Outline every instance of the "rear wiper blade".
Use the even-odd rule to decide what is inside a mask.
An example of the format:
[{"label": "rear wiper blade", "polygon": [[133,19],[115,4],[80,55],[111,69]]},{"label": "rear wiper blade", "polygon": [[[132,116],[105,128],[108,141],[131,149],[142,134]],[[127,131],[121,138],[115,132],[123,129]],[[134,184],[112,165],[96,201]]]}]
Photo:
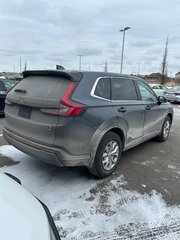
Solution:
[{"label": "rear wiper blade", "polygon": [[15,92],[27,93],[28,92],[24,89],[15,89]]}]

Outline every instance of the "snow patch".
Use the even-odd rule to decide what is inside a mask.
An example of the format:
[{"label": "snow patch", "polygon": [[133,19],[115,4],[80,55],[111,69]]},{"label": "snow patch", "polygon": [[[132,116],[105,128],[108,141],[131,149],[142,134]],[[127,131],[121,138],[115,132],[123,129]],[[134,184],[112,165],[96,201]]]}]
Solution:
[{"label": "snow patch", "polygon": [[169,170],[170,169],[172,169],[176,170],[178,168],[176,166],[172,165],[168,165]]},{"label": "snow patch", "polygon": [[116,239],[123,239],[119,236],[126,236],[126,233],[136,236],[129,239],[140,239],[143,229],[145,236],[148,231],[158,231],[152,230],[159,228],[159,234],[157,239],[171,239],[172,235],[179,233],[166,232],[166,237],[164,237],[162,229],[169,229],[175,223],[180,228],[180,224],[178,225],[180,218],[180,206],[167,206],[159,193],[152,191],[151,194],[141,194],[135,191],[124,190],[127,183],[122,175],[113,179],[96,180],[89,177],[85,168],[61,168],[46,164],[23,153],[11,146],[0,146],[0,154],[10,157],[20,162],[14,166],[4,167],[0,168],[0,172],[8,172],[14,175],[20,179],[25,187],[30,191],[48,206],[52,214],[62,239],[74,240],[85,239]]}]

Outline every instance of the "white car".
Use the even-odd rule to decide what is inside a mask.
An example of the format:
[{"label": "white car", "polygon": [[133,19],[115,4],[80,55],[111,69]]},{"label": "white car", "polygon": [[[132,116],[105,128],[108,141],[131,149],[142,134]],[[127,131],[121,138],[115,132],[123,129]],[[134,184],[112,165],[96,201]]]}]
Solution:
[{"label": "white car", "polygon": [[165,93],[169,90],[166,86],[159,84],[149,84],[153,90],[156,94],[158,96],[165,96]]},{"label": "white car", "polygon": [[168,101],[172,102],[175,102],[180,103],[180,86],[175,86],[177,87],[174,87],[168,90],[166,94],[165,93],[165,97]]},{"label": "white car", "polygon": [[13,176],[9,174],[4,174],[0,173],[0,238],[3,240],[36,240],[34,239],[43,240],[60,240],[58,232],[56,228],[53,220],[47,207],[22,187],[19,180]]}]

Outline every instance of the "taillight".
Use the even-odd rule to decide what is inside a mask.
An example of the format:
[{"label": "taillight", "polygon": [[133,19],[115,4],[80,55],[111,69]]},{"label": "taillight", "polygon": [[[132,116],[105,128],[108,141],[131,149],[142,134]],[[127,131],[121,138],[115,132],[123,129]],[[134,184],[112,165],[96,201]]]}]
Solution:
[{"label": "taillight", "polygon": [[60,108],[52,109],[45,108],[41,109],[40,108],[41,112],[54,115],[65,116],[69,117],[70,116],[77,116],[81,114],[84,110],[84,105],[77,103],[71,100],[70,98],[76,86],[76,83],[71,83],[68,88],[64,95],[60,101]]},{"label": "taillight", "polygon": [[180,92],[176,92],[175,95],[180,95]]}]

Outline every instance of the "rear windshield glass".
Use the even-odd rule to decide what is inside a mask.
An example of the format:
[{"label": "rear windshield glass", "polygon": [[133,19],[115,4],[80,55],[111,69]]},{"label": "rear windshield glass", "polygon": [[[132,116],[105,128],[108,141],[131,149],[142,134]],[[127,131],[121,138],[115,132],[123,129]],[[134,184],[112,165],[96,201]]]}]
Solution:
[{"label": "rear windshield glass", "polygon": [[16,88],[26,90],[26,96],[40,98],[54,98],[58,99],[62,97],[71,81],[69,79],[60,77],[44,76],[30,76],[25,78],[13,89],[15,90]]},{"label": "rear windshield glass", "polygon": [[34,107],[43,107],[47,108],[50,107],[54,108],[58,107],[60,103],[60,99],[62,98],[66,91],[66,90],[71,82],[70,80],[64,77],[48,76],[30,76],[25,78],[12,89],[8,94],[7,98],[11,101],[15,103],[21,104]]}]

